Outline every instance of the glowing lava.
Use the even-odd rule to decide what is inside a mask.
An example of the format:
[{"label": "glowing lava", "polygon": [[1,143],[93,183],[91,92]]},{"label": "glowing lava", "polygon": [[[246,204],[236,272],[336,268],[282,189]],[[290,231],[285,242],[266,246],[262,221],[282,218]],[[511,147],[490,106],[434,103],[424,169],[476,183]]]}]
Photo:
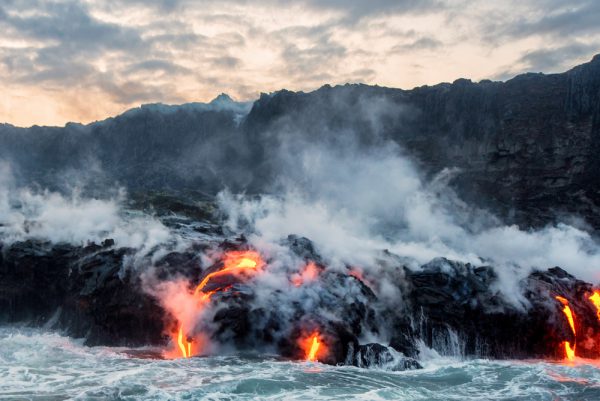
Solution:
[{"label": "glowing lava", "polygon": [[181,325],[178,332],[178,337],[177,342],[182,354],[183,358],[188,358],[192,355],[191,342],[189,342],[186,338],[184,341],[183,334],[183,326]]},{"label": "glowing lava", "polygon": [[310,335],[301,339],[299,344],[305,354],[305,361],[318,361],[318,359],[323,357],[326,353],[327,349],[323,343],[318,332],[315,332]]},{"label": "glowing lava", "polygon": [[[207,275],[195,289],[193,296],[195,300],[192,305],[193,311],[186,310],[186,315],[197,316],[205,307],[210,300],[211,296],[217,292],[230,288],[229,286],[206,292],[204,290],[209,281],[213,278],[226,275],[237,275],[244,272],[249,273],[255,272],[265,264],[258,252],[250,250],[246,251],[233,251],[226,253],[223,257],[223,268]],[[198,351],[192,349],[192,342],[185,334],[184,324],[181,322],[176,337],[172,339],[177,343],[181,357],[188,358]],[[182,322],[191,320],[176,316]]]},{"label": "glowing lava", "polygon": [[305,267],[302,273],[296,274],[292,277],[291,281],[294,286],[298,287],[307,282],[310,282],[316,280],[319,274],[319,271],[315,263],[311,261]]},{"label": "glowing lava", "polygon": [[589,299],[594,305],[596,307],[598,320],[600,321],[600,291],[596,290],[595,290],[592,296],[589,297]]},{"label": "glowing lava", "polygon": [[569,322],[571,328],[574,335],[576,335],[576,331],[574,321],[573,314],[570,307],[569,306],[569,302],[565,298],[558,296],[556,296],[557,301],[558,300],[564,305],[563,312],[567,318]]},{"label": "glowing lava", "polygon": [[[573,314],[569,305],[568,300],[560,296],[555,297],[564,307],[562,311],[566,316],[572,330],[574,336],[576,336],[576,331],[575,327]],[[575,358],[575,348],[576,344],[574,344],[572,348],[569,341],[564,341],[565,355],[568,360],[571,361]]]},{"label": "glowing lava", "polygon": [[564,341],[564,345],[566,358],[570,361],[573,361],[575,357],[575,347],[574,345],[571,349],[570,342],[566,341]]},{"label": "glowing lava", "polygon": [[195,295],[202,291],[206,285],[212,278],[229,274],[238,274],[245,271],[254,271],[264,265],[264,263],[259,253],[255,251],[250,250],[248,251],[231,251],[226,254],[223,261],[223,269],[212,273],[208,274],[195,289],[194,294]]},{"label": "glowing lava", "polygon": [[315,334],[312,339],[311,347],[308,354],[307,359],[307,360],[312,361],[314,361],[320,346],[320,342],[319,342],[317,337]]}]

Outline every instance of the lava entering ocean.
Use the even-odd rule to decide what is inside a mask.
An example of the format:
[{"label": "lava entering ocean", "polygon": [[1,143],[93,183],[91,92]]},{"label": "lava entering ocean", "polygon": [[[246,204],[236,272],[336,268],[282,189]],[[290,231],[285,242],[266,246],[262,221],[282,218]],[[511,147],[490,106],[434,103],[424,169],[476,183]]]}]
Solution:
[{"label": "lava entering ocean", "polygon": [[[592,338],[593,331],[589,330],[579,330],[585,335],[585,339],[578,339],[577,335],[575,315],[567,299],[561,296],[555,296],[555,299],[559,301],[563,306],[562,311],[568,321],[574,340],[572,345],[570,341],[565,340],[561,342],[561,347],[563,347],[565,358],[569,361],[573,361],[576,356],[576,346],[578,340],[582,341],[582,340],[589,344],[595,344],[596,341]],[[599,322],[600,320],[600,290],[594,290],[591,296],[586,298],[594,305]]]},{"label": "lava entering ocean", "polygon": [[[188,358],[196,355],[213,353],[222,345],[260,349],[275,346],[281,355],[293,359],[335,364],[349,361],[356,366],[369,366],[374,362],[385,364],[394,358],[387,347],[392,347],[410,359],[419,355],[411,347],[410,342],[415,333],[407,332],[405,339],[395,338],[394,347],[360,343],[358,336],[367,319],[374,315],[365,304],[350,303],[346,309],[339,309],[336,298],[369,301],[376,299],[373,291],[379,288],[378,276],[371,274],[366,282],[362,269],[351,267],[341,272],[326,267],[318,257],[312,258],[302,257],[303,261],[291,268],[278,262],[277,256],[271,256],[268,265],[259,252],[240,244],[240,248],[232,250],[231,246],[219,252],[199,279],[192,276],[169,282],[160,299],[165,308],[173,318],[170,333],[171,345],[164,355],[170,358]],[[542,320],[532,319],[533,327],[520,329],[527,337],[545,339],[534,346],[546,355],[559,355],[569,361],[579,358],[596,358],[600,353],[600,291],[594,291],[591,285],[577,291],[564,287],[552,292],[561,309],[550,310],[537,307],[536,311],[543,317],[546,310],[550,313]],[[420,299],[419,283],[430,283],[426,273],[410,273],[403,278],[412,282],[412,299],[425,305]],[[547,305],[547,293],[540,292],[540,305]],[[551,316],[563,316],[564,322]],[[508,353],[502,354],[500,349],[499,356],[510,357]],[[334,302],[331,309],[327,309],[329,302]],[[341,320],[336,316],[344,316],[348,321]],[[262,298],[257,302],[258,292]]]},{"label": "lava entering ocean", "polygon": [[[569,301],[566,298],[559,296],[554,297],[564,306],[562,311],[565,315],[568,321],[574,337],[576,338],[576,332],[574,319],[572,311],[569,305]],[[570,341],[563,341],[563,345],[565,350],[565,355],[568,360],[572,361],[575,356],[575,349],[576,343],[574,343],[572,347]]]},{"label": "lava entering ocean", "polygon": [[[175,295],[182,300],[179,305],[184,307],[176,308],[170,308],[172,314],[179,324],[177,330],[171,334],[171,341],[173,348],[164,353],[167,358],[188,358],[206,351],[202,345],[207,343],[206,333],[199,333],[195,327],[197,320],[212,300],[213,295],[232,290],[231,278],[245,282],[248,278],[261,272],[266,265],[262,257],[256,250],[241,250],[239,251],[227,251],[220,257],[220,261],[208,269],[213,271],[207,274],[194,289],[193,293],[188,290],[189,285],[180,285],[167,292]],[[320,333],[316,330],[300,338],[297,344],[307,361],[317,361],[327,355],[327,348],[324,344]],[[290,282],[295,288],[315,281],[319,278],[320,268],[313,262],[309,260],[299,272],[291,275]]]},{"label": "lava entering ocean", "polygon": [[[229,275],[243,277],[254,274],[266,264],[258,252],[251,250],[244,250],[242,251],[230,251],[224,254],[222,258],[222,267],[218,270],[207,274],[194,290],[193,297],[197,300],[191,304],[193,308],[192,315],[197,315],[201,313],[214,294],[228,289],[230,286],[219,287],[211,291],[205,291],[206,287],[212,279],[223,276]],[[177,344],[180,354],[169,352],[165,354],[170,357],[178,357],[188,358],[201,352],[201,336],[198,335],[194,336],[185,333],[190,329],[185,327],[183,323],[180,323],[177,333],[172,335],[173,344]],[[174,316],[179,322],[187,320],[182,316]],[[187,309],[185,314],[189,316],[190,312]],[[195,342],[198,346],[192,347]]]},{"label": "lava entering ocean", "polygon": [[300,339],[299,344],[301,348],[305,354],[305,360],[313,362],[319,360],[319,357],[323,357],[327,352],[326,348],[321,339],[319,332],[315,332]]}]

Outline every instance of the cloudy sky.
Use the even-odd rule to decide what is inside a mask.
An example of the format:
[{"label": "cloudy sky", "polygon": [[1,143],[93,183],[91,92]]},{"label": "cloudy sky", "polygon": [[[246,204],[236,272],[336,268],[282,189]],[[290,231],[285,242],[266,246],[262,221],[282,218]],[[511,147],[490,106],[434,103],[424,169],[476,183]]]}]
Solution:
[{"label": "cloudy sky", "polygon": [[240,100],[255,99],[259,93],[281,89],[312,90],[326,83],[337,84],[356,82],[406,88],[467,77],[476,80],[487,78],[503,80],[523,71],[560,72],[589,59],[600,50],[600,0],[508,0],[504,1],[424,0],[0,0],[0,121],[22,126],[35,124],[62,125],[68,121],[88,122],[114,115],[143,103],[181,103],[191,101],[209,101],[223,91]]}]

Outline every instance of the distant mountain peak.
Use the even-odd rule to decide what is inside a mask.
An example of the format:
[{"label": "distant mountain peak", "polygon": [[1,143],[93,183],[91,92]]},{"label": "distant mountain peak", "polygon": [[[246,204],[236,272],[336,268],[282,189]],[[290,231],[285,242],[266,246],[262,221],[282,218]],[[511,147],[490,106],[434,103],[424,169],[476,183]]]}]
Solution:
[{"label": "distant mountain peak", "polygon": [[232,103],[236,103],[229,95],[225,93],[221,93],[208,104],[217,104]]}]

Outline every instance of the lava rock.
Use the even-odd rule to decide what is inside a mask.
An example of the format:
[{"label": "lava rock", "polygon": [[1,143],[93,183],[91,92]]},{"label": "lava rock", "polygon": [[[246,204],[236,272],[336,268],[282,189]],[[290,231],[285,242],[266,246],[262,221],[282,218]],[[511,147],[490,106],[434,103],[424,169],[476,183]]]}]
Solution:
[{"label": "lava rock", "polygon": [[415,369],[422,369],[422,366],[414,359],[399,354],[392,349],[377,343],[371,343],[367,344],[361,345],[355,351],[353,355],[351,354],[349,359],[352,365],[363,368],[376,368],[394,371],[401,371]]}]

